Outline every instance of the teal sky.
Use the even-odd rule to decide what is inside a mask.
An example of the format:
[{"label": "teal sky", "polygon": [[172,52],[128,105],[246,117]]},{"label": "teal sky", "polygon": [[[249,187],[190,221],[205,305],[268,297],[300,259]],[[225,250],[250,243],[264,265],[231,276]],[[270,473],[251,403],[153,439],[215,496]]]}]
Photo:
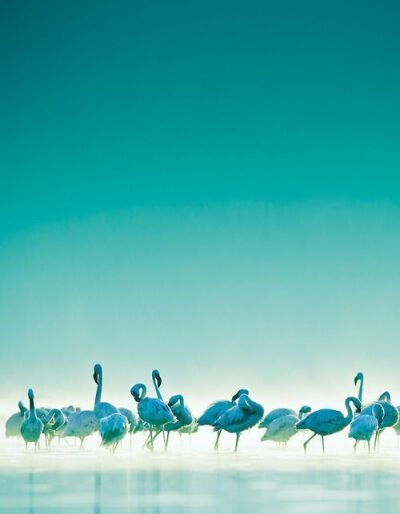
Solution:
[{"label": "teal sky", "polygon": [[1,119],[0,126],[0,387],[3,397],[18,400],[31,385],[49,400],[82,394],[82,403],[92,402],[91,366],[102,361],[109,397],[124,398],[132,383],[149,380],[150,370],[157,366],[165,377],[166,394],[181,391],[198,400],[227,395],[239,387],[250,387],[254,397],[312,402],[313,395],[329,400],[354,392],[350,380],[360,368],[369,375],[370,395],[400,386],[397,370],[399,325],[400,133],[399,2],[235,2],[97,2],[3,2],[0,8]]}]

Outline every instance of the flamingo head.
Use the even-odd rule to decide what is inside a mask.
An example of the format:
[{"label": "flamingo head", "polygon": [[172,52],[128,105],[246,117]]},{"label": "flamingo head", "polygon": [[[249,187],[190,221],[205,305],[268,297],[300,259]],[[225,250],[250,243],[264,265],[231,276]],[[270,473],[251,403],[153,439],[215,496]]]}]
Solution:
[{"label": "flamingo head", "polygon": [[307,414],[311,412],[312,410],[312,408],[311,407],[307,405],[303,405],[300,409],[299,413],[300,412],[302,414]]},{"label": "flamingo head", "polygon": [[101,376],[102,372],[102,368],[100,364],[95,364],[94,369],[93,378],[96,384],[100,383],[99,382],[99,377]]},{"label": "flamingo head", "polygon": [[246,389],[239,389],[236,394],[232,397],[232,402],[236,401],[241,396],[244,394],[247,395],[249,395],[249,391]]},{"label": "flamingo head", "polygon": [[391,396],[389,392],[387,391],[385,391],[385,392],[381,394],[378,400],[379,401],[385,401],[390,402],[391,400]]},{"label": "flamingo head", "polygon": [[143,398],[145,394],[144,395],[145,386],[142,384],[135,384],[130,390],[131,395],[132,395],[136,402],[140,402]]},{"label": "flamingo head", "polygon": [[178,401],[182,399],[182,396],[180,395],[175,395],[171,397],[168,402],[168,406],[171,407],[175,405]]},{"label": "flamingo head", "polygon": [[33,400],[34,396],[33,390],[30,388],[28,391],[28,398],[31,400]]},{"label": "flamingo head", "polygon": [[156,368],[154,371],[153,369],[152,376],[154,380],[155,378],[158,387],[160,387],[162,382],[161,375],[160,377],[160,373]]},{"label": "flamingo head", "polygon": [[354,378],[354,384],[357,385],[358,381],[363,379],[363,374],[362,372],[358,372],[356,376]]}]

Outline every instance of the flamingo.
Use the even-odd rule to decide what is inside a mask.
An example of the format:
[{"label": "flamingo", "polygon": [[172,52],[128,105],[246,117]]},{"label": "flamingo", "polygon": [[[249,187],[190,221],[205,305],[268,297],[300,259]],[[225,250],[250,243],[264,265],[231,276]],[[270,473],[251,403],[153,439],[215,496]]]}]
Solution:
[{"label": "flamingo", "polygon": [[18,402],[19,411],[10,416],[6,421],[5,430],[6,437],[21,437],[21,426],[24,419],[24,415],[27,410],[27,408],[23,405],[22,400]]},{"label": "flamingo", "polygon": [[264,414],[264,410],[262,406],[249,398],[248,394],[242,394],[239,398],[238,403],[223,413],[214,424],[214,431],[224,430],[231,433],[236,433],[235,453],[237,451],[240,436],[242,432],[256,425],[260,420]]},{"label": "flamingo", "polygon": [[363,390],[364,380],[364,376],[362,372],[358,372],[354,379],[354,385],[357,386],[357,383],[360,382],[359,390],[358,394],[358,398],[361,403],[362,403]]},{"label": "flamingo", "polygon": [[297,433],[296,424],[303,418],[304,414],[309,413],[312,409],[308,406],[304,406],[300,410],[298,416],[291,414],[277,417],[267,425],[267,429],[264,435],[262,436],[261,441],[269,440],[274,441],[277,443],[283,443],[285,447],[290,438],[294,436]]},{"label": "flamingo", "polygon": [[[218,419],[228,410],[236,405],[236,401],[242,394],[248,395],[249,391],[246,389],[240,389],[233,396],[231,401],[224,400],[222,401],[217,401],[211,404],[198,419],[198,426],[209,425],[213,427]],[[214,446],[214,450],[218,450],[219,440],[221,434],[221,430],[218,430],[216,440]]]},{"label": "flamingo", "polygon": [[359,399],[354,397],[348,397],[345,401],[347,415],[345,416],[339,411],[332,409],[320,409],[311,413],[296,424],[296,429],[308,429],[314,432],[312,436],[304,442],[304,451],[306,454],[307,444],[317,435],[321,435],[323,452],[325,452],[324,437],[340,431],[350,424],[353,418],[353,413],[350,404],[353,404],[357,412],[361,412],[361,403]]},{"label": "flamingo", "polygon": [[94,380],[97,385],[94,408],[94,413],[98,420],[100,420],[103,418],[115,413],[119,413],[118,409],[113,405],[107,402],[101,402],[102,389],[103,377],[102,367],[99,363],[94,366],[94,371],[93,376]]},{"label": "flamingo", "polygon": [[43,431],[43,425],[42,421],[38,418],[36,414],[36,410],[34,404],[34,394],[32,389],[28,389],[29,406],[29,410],[26,417],[22,423],[21,428],[21,434],[26,444],[26,449],[29,442],[35,443],[35,450],[39,449],[39,438]]},{"label": "flamingo", "polygon": [[354,452],[356,452],[357,445],[360,440],[368,441],[368,451],[370,451],[370,440],[374,432],[378,433],[384,418],[384,409],[380,403],[375,403],[372,408],[372,415],[368,414],[361,414],[352,421],[348,437],[355,439],[354,448]]},{"label": "flamingo", "polygon": [[101,419],[100,424],[100,433],[102,441],[102,446],[110,447],[111,453],[114,453],[119,443],[123,438],[126,434],[128,430],[128,419],[123,415],[119,413],[115,413]]},{"label": "flamingo", "polygon": [[[130,393],[138,404],[138,414],[141,419],[149,424],[150,436],[150,448],[152,452],[154,450],[153,437],[153,428],[158,429],[162,429],[165,424],[171,422],[175,422],[176,420],[170,408],[159,398],[146,398],[147,387],[142,383],[138,383],[131,388]],[[158,378],[159,384],[161,384],[161,377]]]},{"label": "flamingo", "polygon": [[307,413],[311,412],[311,407],[305,405],[300,408],[298,415],[293,409],[287,408],[278,408],[271,411],[267,414],[259,425],[259,428],[266,428],[277,418],[290,415],[298,417],[298,420],[301,420]]}]

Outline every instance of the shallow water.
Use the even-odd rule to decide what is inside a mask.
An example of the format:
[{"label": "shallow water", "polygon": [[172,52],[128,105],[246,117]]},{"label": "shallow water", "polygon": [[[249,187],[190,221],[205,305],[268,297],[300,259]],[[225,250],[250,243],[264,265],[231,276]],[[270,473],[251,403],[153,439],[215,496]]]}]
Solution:
[{"label": "shallow water", "polygon": [[348,454],[322,456],[313,454],[305,456],[298,450],[279,451],[265,448],[256,453],[247,451],[236,455],[229,452],[218,453],[175,452],[167,455],[161,452],[152,455],[143,451],[123,449],[111,457],[103,451],[91,450],[80,452],[73,448],[27,453],[19,447],[2,451],[0,469],[0,511],[14,513],[68,513],[73,512],[99,514],[118,513],[189,513],[216,512],[220,513],[269,512],[276,514],[331,513],[339,514],[368,513],[396,513],[400,500],[400,454],[398,450],[376,455],[361,454],[356,456]]}]

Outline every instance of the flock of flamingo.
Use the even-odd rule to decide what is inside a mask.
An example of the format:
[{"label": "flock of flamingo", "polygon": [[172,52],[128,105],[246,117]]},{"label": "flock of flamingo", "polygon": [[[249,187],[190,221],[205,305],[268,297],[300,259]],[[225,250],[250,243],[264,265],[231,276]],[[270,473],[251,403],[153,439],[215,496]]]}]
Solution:
[{"label": "flock of flamingo", "polygon": [[256,426],[265,430],[262,441],[270,440],[284,446],[300,430],[308,430],[312,434],[303,444],[306,453],[308,443],[317,435],[321,437],[323,453],[325,450],[324,437],[340,431],[350,425],[348,436],[354,440],[354,452],[359,441],[366,441],[370,452],[370,442],[372,437],[374,449],[379,445],[380,434],[387,428],[391,427],[400,435],[399,407],[393,406],[389,392],[382,393],[376,401],[363,405],[362,401],[364,378],[363,373],[358,373],[354,379],[355,387],[359,383],[358,397],[350,396],[345,401],[346,415],[337,410],[324,408],[314,411],[307,405],[301,407],[298,412],[288,408],[274,409],[265,416],[263,407],[249,397],[249,391],[245,389],[238,390],[231,400],[217,401],[210,405],[198,419],[193,416],[181,394],[173,395],[166,404],[159,389],[162,382],[159,370],[152,371],[152,380],[157,398],[146,397],[147,389],[144,384],[138,383],[131,388],[130,392],[137,404],[137,415],[130,409],[115,406],[110,403],[102,401],[103,374],[101,364],[95,364],[93,377],[97,387],[93,410],[81,410],[72,406],[60,408],[36,408],[32,389],[28,390],[29,408],[25,407],[21,401],[18,403],[19,411],[11,416],[6,423],[6,437],[23,437],[27,448],[29,443],[34,443],[35,449],[39,449],[39,439],[44,436],[46,447],[50,448],[52,438],[79,438],[83,447],[85,438],[98,431],[101,437],[102,445],[109,448],[112,454],[127,433],[132,439],[132,434],[144,430],[147,434],[144,446],[153,452],[155,439],[162,433],[165,449],[167,450],[171,432],[191,434],[197,432],[200,426],[210,425],[216,433],[214,449],[218,450],[219,439],[222,431],[236,434],[235,453],[242,432]]}]

